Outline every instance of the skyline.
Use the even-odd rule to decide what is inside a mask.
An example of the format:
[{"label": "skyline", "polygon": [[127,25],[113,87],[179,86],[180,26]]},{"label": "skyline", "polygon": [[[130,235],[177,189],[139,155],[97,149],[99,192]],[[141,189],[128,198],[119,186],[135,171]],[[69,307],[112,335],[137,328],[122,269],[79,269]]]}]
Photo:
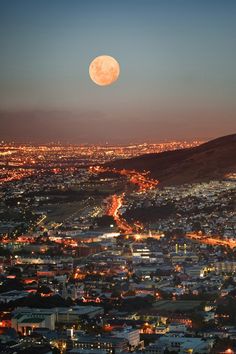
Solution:
[{"label": "skyline", "polygon": [[[2,139],[25,141],[48,141],[57,140],[75,143],[85,143],[151,141],[159,141],[175,139],[206,139],[233,133],[236,127],[235,114],[236,73],[235,69],[236,55],[236,4],[232,1],[178,1],[174,3],[170,1],[113,1],[64,1],[19,1],[11,1],[2,1],[0,5],[0,40],[2,44],[2,51],[0,59],[0,130]],[[89,64],[96,56],[103,54],[114,56],[119,62],[122,71],[118,80],[112,87],[98,87],[91,82],[88,72]]]}]

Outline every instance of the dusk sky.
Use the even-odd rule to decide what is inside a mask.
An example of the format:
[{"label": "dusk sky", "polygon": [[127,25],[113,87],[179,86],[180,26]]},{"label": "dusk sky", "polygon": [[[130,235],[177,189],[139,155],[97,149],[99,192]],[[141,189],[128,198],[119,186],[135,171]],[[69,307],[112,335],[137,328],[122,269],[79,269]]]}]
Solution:
[{"label": "dusk sky", "polygon": [[[211,138],[232,133],[236,131],[236,0],[231,0],[0,0],[0,139],[45,142],[55,140],[76,143],[101,143],[105,142],[114,143],[151,141],[155,142],[173,139]],[[111,55],[119,61],[121,72],[118,81],[111,86],[101,87],[92,82],[88,73],[89,64],[97,56],[103,54]]]}]

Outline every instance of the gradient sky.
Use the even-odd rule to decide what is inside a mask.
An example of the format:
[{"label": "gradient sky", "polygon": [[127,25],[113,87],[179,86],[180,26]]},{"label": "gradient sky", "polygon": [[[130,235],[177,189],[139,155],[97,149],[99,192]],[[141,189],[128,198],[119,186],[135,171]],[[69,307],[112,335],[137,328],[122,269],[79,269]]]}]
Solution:
[{"label": "gradient sky", "polygon": [[[73,143],[155,141],[174,139],[210,138],[235,132],[236,128],[236,0],[0,0],[0,138],[5,139],[48,141],[54,140],[69,141]],[[92,59],[101,54],[107,54],[115,57],[120,62],[121,72],[119,80],[110,87],[100,87],[91,82],[88,73],[88,66]]]}]

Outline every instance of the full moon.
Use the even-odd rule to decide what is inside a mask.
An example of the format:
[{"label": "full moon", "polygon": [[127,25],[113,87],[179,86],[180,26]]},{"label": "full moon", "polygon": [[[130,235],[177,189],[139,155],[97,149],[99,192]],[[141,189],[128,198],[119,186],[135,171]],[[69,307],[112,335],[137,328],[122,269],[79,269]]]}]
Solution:
[{"label": "full moon", "polygon": [[90,64],[89,69],[89,74],[92,81],[98,85],[102,86],[106,86],[111,84],[115,82],[118,78],[120,73],[120,68],[119,64],[113,57],[106,55],[96,57]]}]

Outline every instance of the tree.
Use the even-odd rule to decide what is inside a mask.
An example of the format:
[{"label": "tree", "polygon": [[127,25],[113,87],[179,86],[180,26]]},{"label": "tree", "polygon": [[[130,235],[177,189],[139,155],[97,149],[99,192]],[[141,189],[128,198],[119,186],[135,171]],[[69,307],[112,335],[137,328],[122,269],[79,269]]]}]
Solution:
[{"label": "tree", "polygon": [[0,287],[0,293],[6,292],[14,290],[23,290],[23,286],[21,282],[18,278],[13,278],[15,279],[6,279]]},{"label": "tree", "polygon": [[22,273],[21,274],[21,269],[17,267],[12,267],[11,269],[10,267],[9,274],[10,275],[12,275],[19,279],[21,279]]},{"label": "tree", "polygon": [[0,248],[0,256],[8,257],[12,254],[11,253],[8,249],[1,247]]},{"label": "tree", "polygon": [[224,288],[226,288],[230,286],[230,285],[235,286],[236,285],[235,281],[234,281],[232,276],[229,276],[224,282],[222,286]]}]

